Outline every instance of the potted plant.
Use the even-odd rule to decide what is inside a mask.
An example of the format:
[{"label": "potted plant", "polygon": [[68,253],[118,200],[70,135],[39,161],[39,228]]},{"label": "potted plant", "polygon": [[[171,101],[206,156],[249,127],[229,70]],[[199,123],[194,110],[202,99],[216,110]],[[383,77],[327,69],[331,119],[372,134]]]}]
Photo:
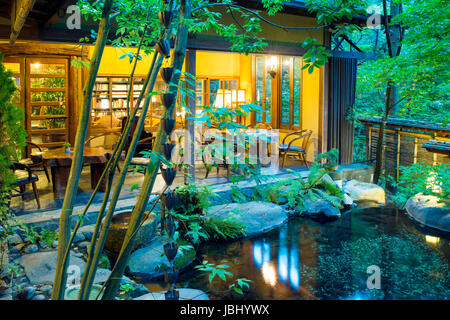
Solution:
[{"label": "potted plant", "polygon": [[64,145],[65,153],[70,153],[71,151],[70,146],[71,148],[71,146],[69,142],[65,142]]},{"label": "potted plant", "polygon": [[328,152],[323,153],[318,155],[315,159],[316,162],[320,162],[322,159],[322,165],[324,169],[330,172],[336,171],[338,168],[338,156],[339,152],[337,149],[333,148]]}]

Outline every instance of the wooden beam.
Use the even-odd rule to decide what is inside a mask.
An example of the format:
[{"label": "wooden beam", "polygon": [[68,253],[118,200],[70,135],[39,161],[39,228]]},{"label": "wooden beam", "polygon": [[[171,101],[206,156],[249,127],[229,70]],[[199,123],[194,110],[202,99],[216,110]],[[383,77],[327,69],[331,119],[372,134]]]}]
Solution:
[{"label": "wooden beam", "polygon": [[33,7],[36,0],[15,0],[13,3],[11,15],[11,25],[10,44],[14,44],[16,41],[24,25],[28,15]]},{"label": "wooden beam", "polygon": [[[54,44],[44,43],[30,42],[25,43],[18,43],[13,46],[8,44],[0,44],[0,52],[5,56],[28,55],[51,55],[78,56],[82,56],[81,47],[79,46],[68,45]],[[89,47],[85,46],[83,49],[83,54],[86,55],[88,54]]]}]

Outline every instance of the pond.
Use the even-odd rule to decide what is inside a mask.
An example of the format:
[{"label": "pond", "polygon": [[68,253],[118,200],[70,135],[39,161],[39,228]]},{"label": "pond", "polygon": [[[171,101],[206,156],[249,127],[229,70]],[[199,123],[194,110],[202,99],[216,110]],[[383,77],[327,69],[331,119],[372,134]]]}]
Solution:
[{"label": "pond", "polygon": [[[333,222],[324,224],[301,218],[292,219],[289,223],[258,238],[226,243],[212,243],[202,247],[202,259],[217,265],[226,264],[234,279],[245,278],[251,280],[250,288],[240,295],[227,289],[232,281],[224,282],[217,277],[210,285],[207,273],[192,270],[180,276],[177,286],[199,289],[207,292],[211,299],[239,299],[243,300],[262,299],[392,299],[450,299],[450,252],[449,239],[442,235],[415,226],[404,213],[395,209],[383,208],[355,209]],[[146,283],[150,290],[155,291],[166,289],[161,283]]]}]

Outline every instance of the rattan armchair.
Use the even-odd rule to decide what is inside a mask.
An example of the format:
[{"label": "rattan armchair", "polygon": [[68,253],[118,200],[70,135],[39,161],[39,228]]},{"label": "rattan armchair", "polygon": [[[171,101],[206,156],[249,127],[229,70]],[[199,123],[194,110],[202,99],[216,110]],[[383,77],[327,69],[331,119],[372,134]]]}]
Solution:
[{"label": "rattan armchair", "polygon": [[[311,130],[304,129],[304,130],[295,131],[290,133],[285,136],[282,142],[279,146],[279,153],[282,158],[282,169],[284,169],[286,159],[288,155],[298,155],[299,160],[303,161],[306,167],[309,168],[306,158],[306,149],[310,138],[312,134]],[[294,144],[300,142],[301,140],[301,147]]]}]

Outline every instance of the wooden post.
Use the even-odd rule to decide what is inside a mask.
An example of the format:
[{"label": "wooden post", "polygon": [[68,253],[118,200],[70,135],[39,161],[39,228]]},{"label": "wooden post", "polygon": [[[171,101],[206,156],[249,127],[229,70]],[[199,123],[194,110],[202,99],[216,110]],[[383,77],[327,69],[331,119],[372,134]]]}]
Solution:
[{"label": "wooden post", "polygon": [[11,25],[10,44],[14,44],[16,41],[18,36],[24,25],[28,15],[34,6],[35,0],[15,0],[13,2],[11,16]]},{"label": "wooden post", "polygon": [[[187,129],[187,135],[184,140],[185,159],[187,160],[188,168],[186,171],[185,180],[185,184],[191,183],[195,183],[195,156],[194,152],[195,136],[195,121],[191,119],[186,119]],[[189,49],[188,54],[187,64],[188,63],[187,69],[190,74],[195,77],[196,75],[196,50]],[[188,106],[190,113],[190,117],[194,117],[196,113],[196,105],[195,90],[195,86],[189,83],[188,88],[194,92],[194,96],[189,94],[188,99]]]}]

